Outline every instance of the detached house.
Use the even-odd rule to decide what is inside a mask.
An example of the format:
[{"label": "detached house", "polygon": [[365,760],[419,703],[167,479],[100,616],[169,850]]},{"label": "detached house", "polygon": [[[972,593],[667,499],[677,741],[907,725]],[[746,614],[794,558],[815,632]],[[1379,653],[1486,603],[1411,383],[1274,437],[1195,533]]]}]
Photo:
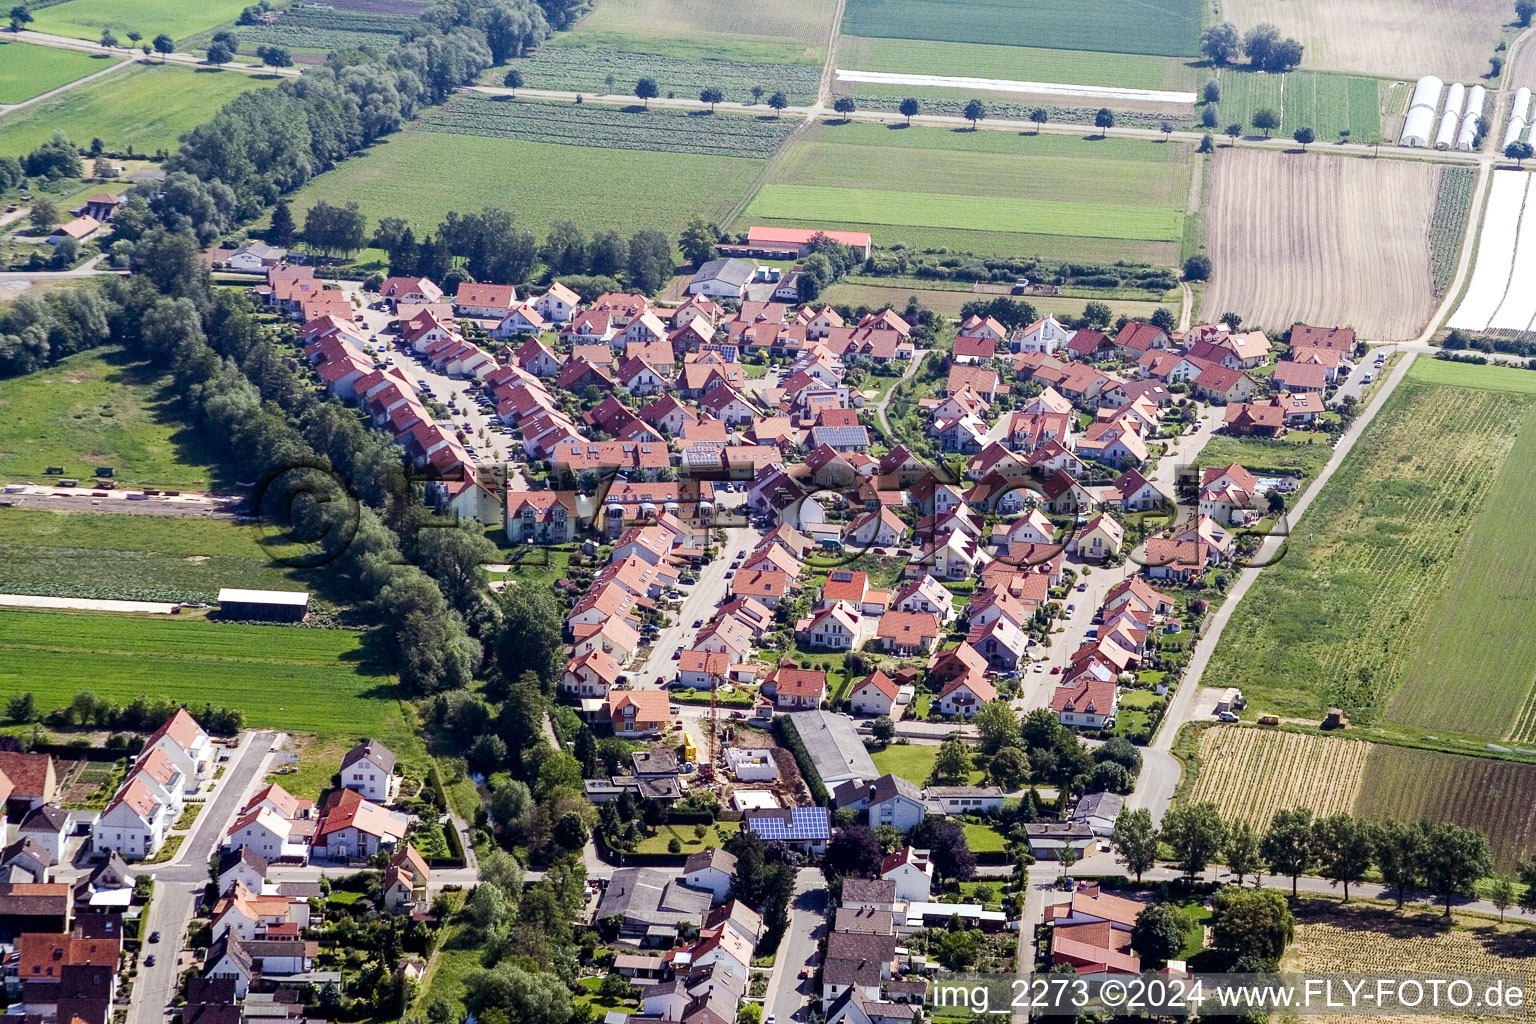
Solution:
[{"label": "detached house", "polygon": [[765,680],[765,688],[771,686],[774,690],[775,705],[781,710],[799,710],[819,708],[826,694],[826,672],[782,666],[773,671]]},{"label": "detached house", "polygon": [[[345,788],[330,793],[321,812],[312,848],[315,856],[338,860],[372,857],[381,849],[395,846],[405,836],[406,826],[405,819],[366,799],[357,790]],[[344,781],[349,773],[343,770]]]},{"label": "detached house", "polygon": [[1101,680],[1085,676],[1072,685],[1057,687],[1052,699],[1052,710],[1056,712],[1061,723],[1066,726],[1088,728],[1103,728],[1106,722],[1114,718],[1118,704],[1117,688],[1113,679]]},{"label": "detached house", "polygon": [[877,670],[856,684],[849,698],[849,706],[855,714],[877,716],[884,715],[894,717],[900,692],[899,686],[882,671]]}]

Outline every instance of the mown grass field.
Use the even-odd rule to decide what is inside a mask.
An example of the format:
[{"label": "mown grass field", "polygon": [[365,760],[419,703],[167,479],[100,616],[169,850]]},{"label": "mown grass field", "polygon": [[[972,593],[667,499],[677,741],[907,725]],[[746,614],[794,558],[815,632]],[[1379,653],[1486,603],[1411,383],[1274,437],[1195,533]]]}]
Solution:
[{"label": "mown grass field", "polygon": [[842,22],[842,31],[850,35],[1047,47],[1059,49],[1182,56],[1196,56],[1202,8],[1192,0],[969,0],[848,0]]},{"label": "mown grass field", "polygon": [[1517,859],[1536,849],[1536,821],[1529,813],[1529,794],[1536,785],[1536,765],[1320,734],[1279,731],[1250,726],[1215,726],[1201,729],[1195,751],[1199,776],[1186,792],[1188,801],[1216,803],[1224,818],[1245,820],[1263,829],[1277,810],[1304,807],[1321,816],[1349,812],[1379,820],[1447,820],[1486,831],[1501,870],[1509,870]]},{"label": "mown grass field", "polygon": [[1261,74],[1239,69],[1223,69],[1214,76],[1222,91],[1217,113],[1220,128],[1235,122],[1243,124],[1248,134],[1263,134],[1252,125],[1255,112],[1267,108],[1280,115],[1282,124],[1272,134],[1288,138],[1298,127],[1312,127],[1318,143],[1346,140],[1367,144],[1382,133],[1380,79],[1310,71],[1296,71],[1280,75]]},{"label": "mown grass field", "polygon": [[179,39],[235,19],[246,4],[239,0],[133,0],[132,4],[119,0],[65,0],[60,3],[37,9],[30,29],[42,32],[97,41],[104,29],[112,30],[125,45],[127,31],[139,31],[147,41],[162,32]]},{"label": "mown grass field", "polygon": [[[936,763],[940,747],[936,744],[925,744],[909,743],[888,745],[882,749],[871,752],[871,757],[879,772],[893,774],[906,779],[920,786],[926,785]],[[983,773],[973,770],[966,784],[979,784]]]},{"label": "mown grass field", "polygon": [[[1486,516],[1530,523],[1522,504],[1500,506],[1489,500],[1501,467],[1517,446],[1532,446],[1536,404],[1528,394],[1450,386],[1440,381],[1437,367],[1421,359],[1391,398],[1292,534],[1285,557],[1261,573],[1247,599],[1236,608],[1210,663],[1210,677],[1243,688],[1251,709],[1315,719],[1329,706],[1340,706],[1360,725],[1384,719],[1407,679],[1416,680],[1402,695],[1407,707],[1427,709],[1435,700],[1416,696],[1426,684],[1415,661],[1439,645],[1465,645],[1441,603],[1470,565],[1461,555],[1468,532]],[[1458,665],[1454,699],[1440,701],[1433,715],[1436,733],[1458,726],[1475,735],[1502,736],[1511,726],[1510,707],[1531,688],[1531,673],[1469,674]],[[1499,655],[1505,668],[1535,662],[1530,631],[1514,627],[1500,635]],[[1503,541],[1501,556],[1511,567],[1530,557],[1533,531],[1493,526]],[[1506,624],[1498,587],[1463,590],[1470,612]]]},{"label": "mown grass field", "polygon": [[[210,119],[218,109],[240,92],[273,85],[278,79],[239,72],[193,69],[171,65],[146,65],[111,75],[38,104],[0,120],[0,155],[23,155],[47,140],[58,129],[82,149],[99,136],[109,151],[151,154],[160,149],[174,150],[181,134]],[[39,16],[50,12],[58,7],[38,11]]]},{"label": "mown grass field", "polygon": [[212,602],[222,587],[289,590],[313,589],[318,599],[345,602],[346,592],[334,590],[339,577],[322,569],[303,572],[287,569],[270,556],[283,549],[264,543],[256,528],[229,521],[193,517],[134,515],[125,513],[61,512],[0,508],[0,592],[103,599]]},{"label": "mown grass field", "polygon": [[694,213],[718,221],[748,192],[764,162],[745,158],[589,148],[407,129],[311,181],[292,199],[296,218],[318,201],[358,202],[372,227],[380,216],[403,217],[417,232],[434,231],[448,210],[471,212],[492,204],[511,210],[521,224],[542,237],[554,220],[571,219],[588,231],[611,229],[627,234],[642,228],[657,228],[673,238]]},{"label": "mown grass field", "polygon": [[113,466],[119,485],[203,491],[212,485],[215,458],[209,440],[177,422],[172,406],[178,401],[169,377],[130,359],[118,348],[102,348],[74,355],[35,373],[0,381],[0,481],[43,481],[46,467],[64,467],[63,476],[89,478],[97,467]]},{"label": "mown grass field", "polygon": [[1142,54],[1098,53],[1020,45],[1001,45],[986,42],[968,43],[842,35],[837,39],[837,68],[916,74],[970,77],[1143,89],[1193,90],[1196,73],[1186,60]]},{"label": "mown grass field", "polygon": [[744,214],[750,221],[871,231],[882,246],[898,241],[921,247],[942,245],[974,253],[1045,254],[1072,259],[1123,259],[1168,262],[1176,258],[1191,170],[1191,147],[1078,138],[852,124],[817,126],[787,149]]},{"label": "mown grass field", "polygon": [[834,6],[813,0],[617,0],[600,3],[573,30],[555,35],[550,46],[589,48],[656,54],[690,59],[759,61],[768,63],[819,62],[831,37]]},{"label": "mown grass field", "polygon": [[109,68],[116,62],[112,59],[22,43],[0,43],[0,103],[11,104],[23,101],[71,82],[86,75]]}]

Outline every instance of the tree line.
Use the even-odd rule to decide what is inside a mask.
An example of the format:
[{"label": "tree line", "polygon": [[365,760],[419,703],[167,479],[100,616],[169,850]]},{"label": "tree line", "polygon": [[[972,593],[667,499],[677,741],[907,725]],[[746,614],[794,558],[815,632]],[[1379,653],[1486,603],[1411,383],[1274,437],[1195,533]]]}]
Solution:
[{"label": "tree line", "polygon": [[[1380,822],[1345,813],[1316,818],[1309,808],[1278,810],[1262,832],[1243,819],[1223,820],[1213,803],[1175,805],[1167,811],[1158,829],[1147,810],[1123,810],[1116,821],[1111,842],[1139,882],[1144,872],[1155,865],[1164,846],[1185,877],[1193,878],[1214,863],[1225,863],[1241,884],[1251,874],[1258,880],[1262,870],[1291,879],[1293,897],[1297,894],[1300,875],[1316,871],[1321,877],[1341,885],[1347,902],[1350,885],[1364,880],[1373,867],[1387,886],[1395,890],[1398,908],[1402,907],[1408,890],[1423,887],[1443,902],[1448,917],[1453,897],[1474,895],[1476,882],[1494,871],[1488,838],[1482,831],[1448,822]],[[1520,875],[1536,880],[1536,865],[1522,863]],[[1521,896],[1522,905],[1536,910],[1535,890]]]}]

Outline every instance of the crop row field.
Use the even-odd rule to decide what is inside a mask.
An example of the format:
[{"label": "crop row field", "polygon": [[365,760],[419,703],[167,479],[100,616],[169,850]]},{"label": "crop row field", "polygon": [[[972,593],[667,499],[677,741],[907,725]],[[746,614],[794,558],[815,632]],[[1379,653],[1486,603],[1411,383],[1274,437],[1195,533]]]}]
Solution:
[{"label": "crop row field", "polygon": [[[1353,326],[1362,338],[1383,341],[1416,338],[1434,309],[1434,290],[1430,267],[1429,229],[1440,168],[1434,164],[1295,154],[1283,156],[1251,149],[1220,148],[1214,157],[1205,243],[1214,268],[1202,301],[1201,319],[1212,319],[1227,311],[1237,311],[1248,325],[1278,331],[1297,323]],[[1357,239],[1369,237],[1373,244],[1360,247]]]},{"label": "crop row field", "polygon": [[306,184],[292,199],[297,220],[317,201],[358,202],[371,227],[382,216],[405,218],[418,237],[435,230],[448,211],[470,212],[492,204],[514,212],[518,223],[542,237],[555,220],[572,220],[588,232],[611,229],[625,234],[652,227],[674,238],[694,213],[718,222],[749,192],[765,163],[760,159],[582,147],[412,129],[395,134]]},{"label": "crop row field", "polygon": [[258,46],[265,45],[330,50],[367,46],[382,51],[392,47],[401,35],[421,25],[418,18],[408,14],[387,14],[371,11],[349,11],[311,4],[297,4],[280,12],[274,25],[240,26],[238,34],[242,52],[254,53]]},{"label": "crop row field", "polygon": [[[820,69],[816,65],[736,60],[686,58],[606,49],[587,49],[547,45],[532,55],[512,62],[522,73],[529,88],[623,95],[630,94],[641,76],[655,79],[661,96],[695,97],[705,88],[720,88],[726,101],[751,103],[753,87],[761,88],[765,97],[782,90],[791,105],[808,105],[816,100]],[[506,70],[502,68],[488,69],[484,82],[499,85]]]},{"label": "crop row field", "polygon": [[301,572],[286,568],[272,557],[290,552],[254,527],[229,521],[192,517],[90,512],[61,512],[10,508],[0,510],[0,592],[100,599],[176,602],[212,602],[222,587],[287,590],[304,588],[344,602],[347,595],[326,590],[342,582],[338,575],[320,570]]},{"label": "crop row field", "polygon": [[1473,197],[1477,173],[1475,168],[1446,166],[1441,172],[1430,228],[1430,242],[1434,290],[1436,295],[1443,295],[1453,279],[1465,235]]},{"label": "crop row field", "polygon": [[0,104],[18,103],[60,87],[85,76],[112,67],[116,62],[113,58],[86,54],[15,42],[0,42]]},{"label": "crop row field", "polygon": [[836,67],[843,69],[1040,82],[1150,90],[1194,91],[1197,73],[1186,59],[1139,54],[1096,52],[980,42],[964,43],[917,39],[841,35],[837,43]]},{"label": "crop row field", "polygon": [[590,104],[575,105],[511,100],[503,97],[459,96],[425,116],[417,126],[424,131],[559,144],[576,147],[756,158],[768,158],[794,128],[791,123],[778,118],[667,109],[620,108]]},{"label": "crop row field", "polygon": [[1300,127],[1312,128],[1319,143],[1346,141],[1367,144],[1382,136],[1381,81],[1375,78],[1308,71],[1295,71],[1276,75],[1229,68],[1215,74],[1221,93],[1216,112],[1221,130],[1231,123],[1241,123],[1249,134],[1261,134],[1254,124],[1254,115],[1265,108],[1279,116],[1280,124],[1272,133],[1281,137],[1289,137]]},{"label": "crop row field", "polygon": [[75,144],[83,149],[95,138],[101,138],[108,152],[152,154],[159,150],[174,150],[182,134],[210,119],[224,104],[243,91],[275,85],[276,77],[210,69],[194,69],[173,65],[143,65],[110,75],[61,94],[0,119],[0,155],[21,156],[49,140],[56,129],[63,132]]},{"label": "crop row field", "polygon": [[1195,0],[848,0],[842,20],[842,32],[854,36],[878,37],[1042,47],[1056,49],[1192,57],[1198,54],[1201,8]]},{"label": "crop row field", "polygon": [[832,36],[834,5],[814,0],[603,0],[570,31],[558,33],[546,47],[610,50],[701,60],[820,64]]},{"label": "crop row field", "polygon": [[872,231],[880,245],[901,242],[920,248],[939,247],[980,254],[1046,255],[1069,259],[1176,263],[1193,153],[1183,144],[1149,146],[1125,140],[1103,140],[861,124],[814,126],[787,149],[744,215],[753,222]]},{"label": "crop row field", "polygon": [[1489,62],[1511,18],[1511,6],[1498,0],[1355,0],[1343,4],[1330,0],[1222,0],[1221,19],[1233,22],[1241,32],[1266,22],[1276,25],[1283,35],[1295,37],[1305,46],[1303,68],[1371,74],[1412,81],[1423,75],[1438,75],[1442,80],[1472,82],[1489,70]]},{"label": "crop row field", "polygon": [[[1211,675],[1243,688],[1254,711],[1316,720],[1328,706],[1341,706],[1356,724],[1384,723],[1447,734],[1501,738],[1509,733],[1536,677],[1536,644],[1521,625],[1522,567],[1531,563],[1536,537],[1521,526],[1520,501],[1510,489],[1530,471],[1530,448],[1536,447],[1536,405],[1530,392],[1461,386],[1442,376],[1442,363],[1419,359],[1293,532],[1283,559],[1262,571],[1247,599],[1236,608],[1210,663]],[[1478,378],[1514,377],[1523,388],[1536,388],[1522,371],[1490,368]]]},{"label": "crop row field", "polygon": [[138,31],[146,41],[163,32],[178,40],[234,20],[247,4],[242,0],[132,0],[65,0],[57,4],[36,8],[30,30],[96,41],[104,30],[109,30],[125,41],[128,31]]},{"label": "crop row field", "polygon": [[1213,802],[1226,820],[1241,819],[1263,829],[1277,810],[1306,807],[1319,816],[1350,812],[1376,820],[1447,820],[1486,831],[1501,869],[1508,869],[1516,859],[1536,849],[1536,821],[1529,813],[1529,794],[1536,785],[1536,765],[1372,742],[1340,736],[1279,731],[1250,726],[1217,726],[1202,729],[1195,754],[1200,774],[1186,796],[1192,802]]}]

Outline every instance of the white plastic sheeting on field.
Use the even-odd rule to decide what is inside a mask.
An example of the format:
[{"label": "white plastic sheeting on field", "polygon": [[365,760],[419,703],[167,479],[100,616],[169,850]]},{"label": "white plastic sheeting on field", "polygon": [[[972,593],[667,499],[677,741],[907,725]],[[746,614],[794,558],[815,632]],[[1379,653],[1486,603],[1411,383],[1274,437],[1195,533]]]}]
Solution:
[{"label": "white plastic sheeting on field", "polygon": [[[1517,238],[1523,235],[1536,239],[1536,212],[1527,222],[1522,233],[1521,220],[1532,176],[1528,171],[1494,171],[1471,281],[1460,305],[1449,321],[1450,327],[1484,331],[1500,312],[1511,284],[1511,272],[1515,262]],[[1524,289],[1531,290],[1528,282]]]},{"label": "white plastic sheeting on field", "polygon": [[1434,121],[1444,87],[1443,82],[1435,76],[1423,76],[1416,84],[1400,139],[1400,145],[1410,147],[1429,147],[1435,126]]},{"label": "white plastic sheeting on field", "polygon": [[1486,93],[1483,85],[1475,85],[1468,90],[1466,108],[1456,142],[1456,149],[1463,151],[1471,151],[1476,137],[1478,119],[1482,116],[1485,103]]},{"label": "white plastic sheeting on field", "polygon": [[1197,96],[1192,92],[1139,89],[1108,86],[1080,85],[953,76],[941,76],[888,72],[852,70],[837,68],[835,72],[837,82],[952,88],[1047,95],[1088,99],[1101,99],[1178,104],[1195,104]]},{"label": "white plastic sheeting on field", "polygon": [[1531,287],[1536,278],[1536,191],[1528,184],[1525,205],[1514,253],[1509,287],[1501,304],[1489,323],[1490,328],[1526,331],[1536,317],[1536,288]]},{"label": "white plastic sheeting on field", "polygon": [[1435,148],[1441,150],[1450,149],[1454,142],[1465,99],[1466,89],[1462,83],[1457,82],[1452,84],[1447,90],[1444,110],[1435,141]]},{"label": "white plastic sheeting on field", "polygon": [[1514,142],[1518,140],[1527,127],[1531,98],[1531,89],[1522,86],[1516,93],[1512,104],[1509,118],[1500,148],[1501,152]]}]

